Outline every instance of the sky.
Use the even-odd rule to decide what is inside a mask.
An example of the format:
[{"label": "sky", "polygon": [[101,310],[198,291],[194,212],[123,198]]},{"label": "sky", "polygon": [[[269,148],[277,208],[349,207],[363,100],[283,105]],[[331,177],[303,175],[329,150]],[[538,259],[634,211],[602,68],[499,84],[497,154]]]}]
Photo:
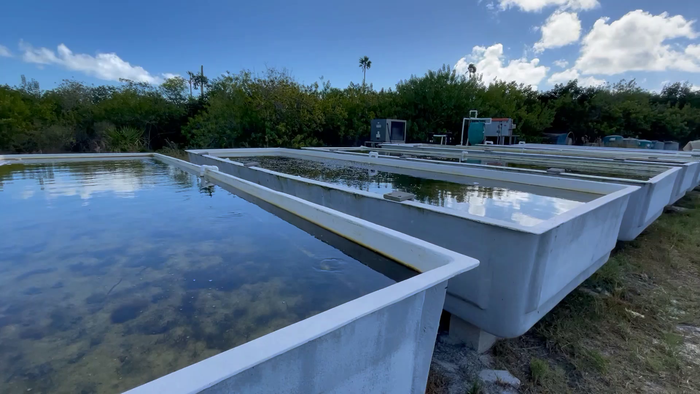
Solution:
[{"label": "sky", "polygon": [[495,79],[524,83],[542,91],[576,77],[583,86],[634,79],[644,88],[658,91],[668,82],[687,81],[700,87],[700,0],[509,0],[415,1],[411,0],[301,1],[266,0],[246,1],[203,0],[192,2],[149,0],[100,1],[72,0],[61,1],[7,0],[0,7],[0,84],[18,85],[21,75],[38,80],[42,89],[51,89],[67,78],[94,84],[116,84],[120,77],[157,84],[169,77],[199,70],[201,64],[209,78],[246,69],[261,73],[267,68],[287,69],[299,82],[330,81],[335,88],[363,82],[358,58],[368,56],[372,62],[366,78],[376,89],[395,87],[397,82],[446,65],[463,74],[472,62],[488,84]]}]

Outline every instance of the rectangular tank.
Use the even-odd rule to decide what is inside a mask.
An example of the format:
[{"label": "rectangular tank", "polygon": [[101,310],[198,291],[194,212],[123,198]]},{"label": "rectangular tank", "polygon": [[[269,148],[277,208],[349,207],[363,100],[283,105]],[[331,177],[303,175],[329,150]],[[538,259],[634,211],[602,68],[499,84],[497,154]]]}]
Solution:
[{"label": "rectangular tank", "polygon": [[[615,244],[630,196],[638,187],[529,174],[515,174],[491,169],[449,166],[441,164],[398,160],[376,157],[350,157],[329,152],[274,149],[190,150],[190,161],[198,164],[215,165],[224,172],[379,224],[461,253],[468,253],[481,261],[480,267],[468,274],[450,280],[445,307],[449,312],[491,334],[501,337],[515,337],[523,334],[566,295],[606,262]],[[305,173],[300,176],[263,168],[264,163],[254,163],[263,156],[316,162],[321,167],[301,168]],[[384,198],[383,194],[397,190],[416,194],[416,201],[397,202]],[[340,168],[330,171],[323,168],[323,162]],[[287,171],[296,171],[292,165]]]},{"label": "rectangular tank", "polygon": [[589,157],[593,157],[610,158],[629,161],[670,164],[675,166],[688,167],[688,175],[691,179],[690,180],[689,190],[700,185],[700,154],[696,154],[691,152],[678,152],[643,149],[635,149],[581,146],[559,146],[543,144],[522,144],[510,146],[488,146],[489,149],[500,151],[517,151],[524,152]]},{"label": "rectangular tank", "polygon": [[372,150],[384,155],[405,158],[422,158],[453,162],[475,163],[484,159],[470,160],[469,157],[479,155],[493,159],[486,163],[502,166],[501,162],[507,158],[511,163],[507,165],[515,170],[524,168],[544,170],[559,167],[565,168],[570,176],[582,175],[584,179],[592,179],[584,176],[603,177],[598,181],[609,181],[608,178],[617,179],[627,179],[648,180],[660,175],[674,167],[680,168],[680,173],[676,178],[671,203],[675,203],[679,199],[683,197],[687,191],[692,190],[692,163],[645,162],[598,157],[573,156],[525,151],[524,153],[510,150],[493,150],[489,146],[456,148],[443,145],[439,146],[428,144],[406,144],[398,145],[391,144],[378,147],[356,147],[326,148],[306,147],[301,149],[326,151],[349,154],[366,154]]},{"label": "rectangular tank", "polygon": [[[613,151],[624,152],[628,153],[632,152],[655,155],[666,155],[689,156],[700,157],[700,154],[691,152],[677,150],[675,151],[668,150],[659,152],[649,152],[649,148],[631,148],[609,147],[572,145],[565,147],[566,149],[579,150],[596,150],[612,152]],[[543,144],[528,143],[522,144],[525,148],[544,149],[556,148],[549,144]],[[665,143],[658,141],[653,142],[663,144]],[[639,140],[643,142],[648,140]]]},{"label": "rectangular tank", "polygon": [[457,152],[427,151],[422,149],[409,147],[401,148],[397,146],[392,149],[370,148],[344,149],[336,152],[351,155],[368,155],[370,151],[379,153],[382,157],[470,167],[483,167],[517,173],[526,173],[612,183],[626,184],[639,187],[639,190],[631,194],[618,237],[622,241],[632,241],[662,214],[665,206],[674,203],[686,193],[681,188],[680,168],[666,166],[630,165],[618,163],[605,159],[597,159],[514,153],[473,151]]},{"label": "rectangular tank", "polygon": [[206,168],[157,154],[97,155],[42,155],[0,156],[0,205],[2,212],[0,251],[0,377],[7,392],[121,392],[132,387],[134,393],[173,392],[279,392],[296,386],[309,393],[378,391],[395,393],[424,392],[447,280],[478,265],[478,261],[378,225]]},{"label": "rectangular tank", "polygon": [[549,145],[545,150],[532,145],[526,144],[504,146],[504,145],[486,145],[472,147],[460,146],[438,146],[427,144],[412,144],[400,145],[382,144],[383,149],[403,149],[409,146],[422,149],[452,152],[471,151],[512,152],[564,156],[570,156],[582,158],[590,158],[607,159],[631,164],[654,165],[667,165],[681,168],[681,190],[687,192],[700,185],[700,159],[686,155],[672,154],[660,155],[657,153],[666,151],[645,150],[639,153],[634,150],[621,148],[604,148],[586,149],[589,147],[579,147],[564,145]]}]

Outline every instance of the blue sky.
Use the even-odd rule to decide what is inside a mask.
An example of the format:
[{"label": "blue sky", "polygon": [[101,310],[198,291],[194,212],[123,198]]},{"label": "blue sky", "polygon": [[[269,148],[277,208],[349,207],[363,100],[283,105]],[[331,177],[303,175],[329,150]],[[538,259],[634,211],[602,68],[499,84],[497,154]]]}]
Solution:
[{"label": "blue sky", "polygon": [[521,82],[546,90],[554,83],[578,76],[586,85],[635,78],[646,88],[659,89],[665,81],[689,81],[700,86],[700,25],[694,22],[700,14],[700,2],[693,0],[491,0],[432,1],[370,1],[337,2],[319,1],[291,2],[276,0],[248,2],[216,1],[182,2],[124,0],[120,2],[15,0],[4,3],[0,15],[0,84],[18,84],[21,74],[39,81],[43,89],[53,88],[65,77],[96,84],[113,83],[120,77],[156,82],[171,74],[184,75],[187,70],[197,71],[202,63],[209,77],[246,68],[261,72],[267,67],[286,68],[301,82],[312,83],[322,76],[338,88],[363,79],[357,60],[366,54],[373,62],[366,79],[377,88],[394,86],[399,81],[446,64],[461,70],[472,61],[487,81],[496,78]]}]

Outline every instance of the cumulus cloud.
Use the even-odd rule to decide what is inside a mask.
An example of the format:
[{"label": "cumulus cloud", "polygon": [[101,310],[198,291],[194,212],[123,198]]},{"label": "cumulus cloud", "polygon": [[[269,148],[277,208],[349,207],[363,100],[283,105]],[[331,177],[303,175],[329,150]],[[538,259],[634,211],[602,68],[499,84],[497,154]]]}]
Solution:
[{"label": "cumulus cloud", "polygon": [[689,45],[685,50],[686,55],[690,56],[697,59],[700,59],[700,45]]},{"label": "cumulus cloud", "polygon": [[586,77],[582,77],[579,71],[574,68],[572,68],[558,73],[554,73],[548,80],[551,85],[564,84],[572,80],[578,80],[578,84],[585,87],[592,86],[600,86],[605,84],[607,81],[590,76]]},{"label": "cumulus cloud", "polygon": [[536,89],[538,84],[546,77],[549,68],[544,66],[539,65],[539,59],[535,58],[531,60],[523,58],[511,60],[506,63],[503,52],[503,45],[499,43],[489,47],[476,46],[472,50],[471,54],[460,59],[455,66],[456,72],[465,74],[468,73],[468,65],[474,62],[478,73],[482,75],[485,82],[490,84],[495,80],[500,80],[509,82],[513,81],[527,85],[531,85]]},{"label": "cumulus cloud", "polygon": [[523,11],[528,12],[539,12],[546,8],[553,7],[564,10],[586,11],[597,8],[600,4],[597,0],[497,0],[502,11],[511,8],[518,8]]},{"label": "cumulus cloud", "polygon": [[610,18],[602,18],[596,21],[591,31],[583,38],[581,54],[575,65],[584,74],[595,74],[612,75],[632,71],[664,71],[669,69],[691,72],[700,72],[700,56],[698,45],[689,45],[685,48],[670,45],[667,41],[680,38],[691,39],[697,38],[698,34],[693,28],[694,21],[687,20],[681,15],[673,16],[663,13],[656,16],[641,10],[637,10],[627,13],[618,20],[608,23]]},{"label": "cumulus cloud", "polygon": [[564,59],[560,59],[553,62],[554,65],[561,68],[565,68],[567,67],[569,63],[568,61]]},{"label": "cumulus cloud", "polygon": [[581,34],[581,22],[576,13],[571,12],[555,11],[545,22],[539,29],[542,34],[541,38],[534,46],[535,52],[540,53],[546,49],[559,48],[577,42]]},{"label": "cumulus cloud", "polygon": [[0,45],[0,57],[11,57],[13,56],[11,52],[7,47]]},{"label": "cumulus cloud", "polygon": [[165,80],[173,78],[181,77],[180,76],[179,74],[167,73],[163,73],[162,75]]},{"label": "cumulus cloud", "polygon": [[22,53],[22,58],[25,62],[43,65],[58,65],[70,70],[78,71],[103,80],[117,81],[121,78],[127,79],[139,82],[145,82],[155,84],[162,82],[162,78],[152,75],[142,67],[138,66],[133,66],[129,63],[123,60],[114,53],[99,53],[94,56],[83,54],[75,54],[64,44],[59,45],[56,52],[47,48],[35,48],[20,40],[20,49]]}]

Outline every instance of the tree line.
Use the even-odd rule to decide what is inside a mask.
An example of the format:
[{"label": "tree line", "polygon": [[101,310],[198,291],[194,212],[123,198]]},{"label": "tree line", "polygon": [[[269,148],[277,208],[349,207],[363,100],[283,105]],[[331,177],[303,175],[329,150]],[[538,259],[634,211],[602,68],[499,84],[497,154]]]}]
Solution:
[{"label": "tree line", "polygon": [[369,138],[370,120],[374,118],[394,118],[408,120],[408,141],[428,142],[433,134],[449,134],[458,143],[463,119],[475,108],[481,117],[511,117],[517,125],[517,135],[528,141],[539,141],[544,133],[573,132],[578,140],[592,141],[612,134],[655,140],[674,140],[682,143],[700,138],[700,93],[687,83],[668,84],[659,92],[644,90],[631,80],[598,87],[583,87],[574,80],[545,91],[512,82],[485,83],[479,75],[461,76],[446,65],[439,69],[401,81],[392,89],[375,90],[371,85],[351,83],[347,88],[337,88],[323,80],[309,84],[298,83],[288,72],[271,69],[259,74],[248,71],[229,73],[210,79],[201,74],[191,74],[188,80],[179,77],[171,78],[157,86],[125,80],[118,85],[90,86],[75,80],[65,80],[55,89],[41,90],[36,81],[24,79],[18,86],[0,86],[0,152],[95,152],[157,150],[164,147],[195,148],[338,146],[358,145]]}]

